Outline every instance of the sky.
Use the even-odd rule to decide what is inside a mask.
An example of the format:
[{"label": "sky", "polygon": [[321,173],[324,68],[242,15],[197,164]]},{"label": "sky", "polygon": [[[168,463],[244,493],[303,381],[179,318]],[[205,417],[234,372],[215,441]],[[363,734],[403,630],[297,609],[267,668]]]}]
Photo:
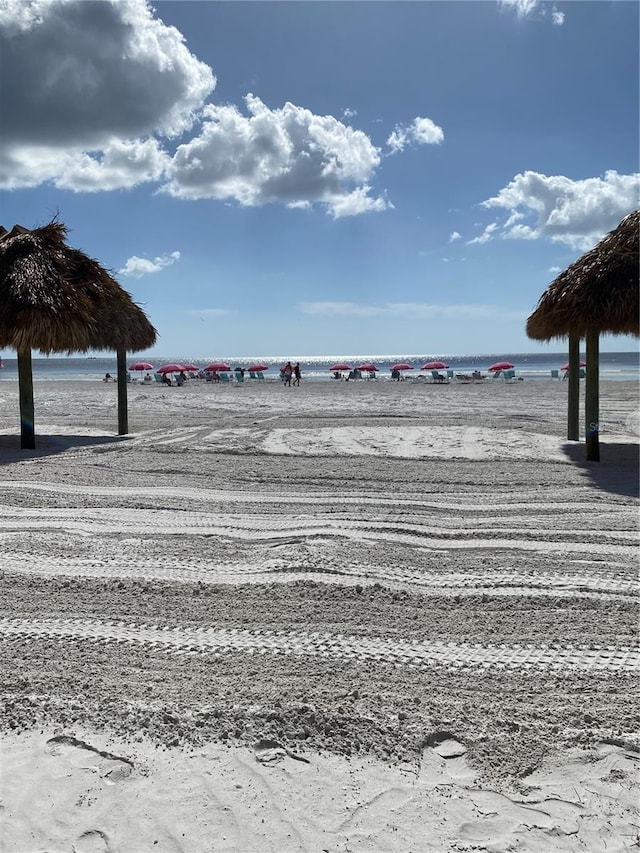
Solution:
[{"label": "sky", "polygon": [[[639,126],[639,3],[620,0],[546,3],[539,0],[415,0],[321,0],[148,3],[144,0],[0,0],[0,225],[34,228],[56,217],[69,229],[68,243],[100,261],[141,306],[158,331],[158,343],[146,353],[196,357],[410,353],[439,355],[563,351],[566,342],[542,344],[526,338],[525,321],[552,280],[640,205]],[[635,338],[606,336],[600,344],[604,351],[637,350]]]}]

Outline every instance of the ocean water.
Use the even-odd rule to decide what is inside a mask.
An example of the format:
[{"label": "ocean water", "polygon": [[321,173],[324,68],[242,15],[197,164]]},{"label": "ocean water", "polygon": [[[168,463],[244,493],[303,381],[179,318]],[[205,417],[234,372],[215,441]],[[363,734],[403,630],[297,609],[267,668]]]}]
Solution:
[{"label": "ocean water", "polygon": [[[449,368],[457,373],[469,373],[477,369],[486,374],[489,366],[498,361],[508,361],[514,364],[517,376],[532,380],[550,380],[552,369],[560,369],[567,360],[567,353],[505,353],[461,355],[401,354],[345,355],[254,357],[221,356],[195,357],[185,355],[148,358],[133,355],[128,362],[129,366],[137,360],[148,360],[156,368],[169,363],[190,363],[204,367],[213,360],[223,360],[233,368],[259,362],[270,366],[265,376],[278,378],[280,366],[290,359],[294,363],[300,361],[303,381],[324,381],[332,379],[331,365],[344,361],[353,367],[373,361],[379,369],[379,378],[389,378],[391,365],[401,362],[412,364],[414,369],[405,373],[406,377],[419,375],[421,366],[428,361],[441,360],[449,364]],[[33,357],[32,364],[34,381],[100,381],[107,372],[116,375],[116,360],[115,355],[108,357]],[[600,352],[600,378],[608,380],[640,380],[640,351],[632,352]],[[0,355],[0,382],[17,381],[17,359]]]}]

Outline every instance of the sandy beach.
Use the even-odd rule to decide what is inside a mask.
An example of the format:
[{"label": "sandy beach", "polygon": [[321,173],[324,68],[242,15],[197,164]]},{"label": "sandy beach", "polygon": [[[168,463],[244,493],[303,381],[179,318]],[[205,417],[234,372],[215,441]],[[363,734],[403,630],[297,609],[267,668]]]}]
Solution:
[{"label": "sandy beach", "polygon": [[638,383],[601,382],[601,463],[584,462],[584,446],[565,441],[567,383],[487,381],[475,384],[374,381],[304,383],[295,389],[270,380],[235,387],[193,382],[182,388],[129,385],[129,436],[117,437],[116,385],[78,381],[35,383],[37,451],[19,451],[18,383],[0,382],[2,704],[0,850],[15,853],[234,853],[492,851],[626,851],[639,846],[640,744],[638,613]]}]

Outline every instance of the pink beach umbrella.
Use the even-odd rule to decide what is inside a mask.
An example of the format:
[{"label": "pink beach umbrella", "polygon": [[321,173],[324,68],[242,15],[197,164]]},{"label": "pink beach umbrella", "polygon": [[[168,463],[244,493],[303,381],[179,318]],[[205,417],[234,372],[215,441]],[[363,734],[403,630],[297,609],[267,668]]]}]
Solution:
[{"label": "pink beach umbrella", "polygon": [[183,366],[183,370],[187,372],[197,372],[201,369],[199,367],[193,364],[190,363]]},{"label": "pink beach umbrella", "polygon": [[393,372],[397,371],[412,370],[413,366],[408,363],[398,363],[391,366],[390,370]]},{"label": "pink beach umbrella", "polygon": [[375,372],[379,372],[379,368],[373,363],[364,363],[356,368],[360,371]]},{"label": "pink beach umbrella", "polygon": [[178,364],[167,364],[167,365],[160,366],[156,372],[160,374],[170,373],[181,372],[185,371],[185,366]]},{"label": "pink beach umbrella", "polygon": [[421,366],[421,370],[435,370],[448,369],[450,365],[442,361],[430,361]]},{"label": "pink beach umbrella", "polygon": [[155,369],[151,363],[143,361],[135,363],[129,367],[129,371],[149,371]]},{"label": "pink beach umbrella", "polygon": [[352,369],[350,365],[345,362],[334,364],[330,369],[331,372],[349,371]]},{"label": "pink beach umbrella", "polygon": [[488,371],[499,371],[506,370],[514,368],[514,364],[507,361],[503,361],[492,364],[488,369]]},{"label": "pink beach umbrella", "polygon": [[[569,369],[570,366],[568,362],[564,365],[560,368],[560,369],[564,371]],[[586,367],[587,365],[588,364],[584,361],[580,361],[579,363],[579,367]]]},{"label": "pink beach umbrella", "polygon": [[231,369],[230,365],[222,361],[218,362],[213,361],[203,369],[208,372],[228,371],[232,370]]},{"label": "pink beach umbrella", "polygon": [[247,369],[250,372],[260,372],[265,371],[269,369],[269,365],[266,365],[262,363],[251,364]]}]

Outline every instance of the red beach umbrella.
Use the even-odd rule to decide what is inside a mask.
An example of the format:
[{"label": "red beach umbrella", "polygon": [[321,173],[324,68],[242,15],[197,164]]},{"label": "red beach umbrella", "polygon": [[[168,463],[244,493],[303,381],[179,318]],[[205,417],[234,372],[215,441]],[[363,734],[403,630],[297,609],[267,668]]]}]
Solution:
[{"label": "red beach umbrella", "polygon": [[503,361],[492,364],[488,369],[490,371],[500,371],[509,369],[514,368],[514,364],[507,361]]},{"label": "red beach umbrella", "polygon": [[192,372],[196,372],[200,370],[201,369],[197,366],[193,364],[185,364],[183,368],[184,371]]},{"label": "red beach umbrella", "polygon": [[350,365],[346,363],[338,363],[329,368],[331,372],[352,370]]},{"label": "red beach umbrella", "polygon": [[413,366],[407,363],[398,363],[391,366],[390,370],[393,372],[396,371],[410,370],[413,369]]},{"label": "red beach umbrella", "polygon": [[156,372],[161,374],[177,372],[182,372],[186,369],[183,365],[179,364],[167,364],[167,365],[160,366]]},{"label": "red beach umbrella", "polygon": [[366,363],[357,367],[358,371],[379,372],[379,368],[373,363]]},{"label": "red beach umbrella", "polygon": [[[564,371],[569,369],[570,366],[568,362],[567,363],[560,368],[560,369]],[[579,363],[579,367],[586,367],[587,363],[584,361],[580,361]]]},{"label": "red beach umbrella", "polygon": [[426,363],[422,365],[421,370],[435,370],[448,369],[450,365],[442,361],[432,361]]},{"label": "red beach umbrella", "polygon": [[269,369],[269,366],[261,363],[257,363],[245,368],[250,372],[261,372]]},{"label": "red beach umbrella", "polygon": [[141,361],[135,363],[129,367],[129,371],[145,371],[154,370],[153,365],[148,362]]},{"label": "red beach umbrella", "polygon": [[230,365],[224,362],[212,362],[203,369],[206,371],[216,372],[221,371],[230,371],[231,369]]}]

